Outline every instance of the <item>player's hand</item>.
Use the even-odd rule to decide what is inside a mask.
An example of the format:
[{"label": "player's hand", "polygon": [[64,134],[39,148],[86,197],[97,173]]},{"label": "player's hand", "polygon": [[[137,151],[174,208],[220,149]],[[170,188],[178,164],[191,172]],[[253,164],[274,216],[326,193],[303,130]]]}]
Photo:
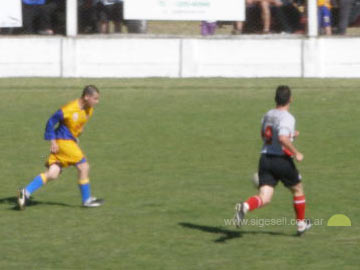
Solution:
[{"label": "player's hand", "polygon": [[56,142],[55,140],[51,140],[50,152],[55,154],[59,151],[59,147]]},{"label": "player's hand", "polygon": [[304,158],[303,154],[299,152],[298,151],[295,155],[295,157],[296,161],[301,162]]},{"label": "player's hand", "polygon": [[294,136],[294,137],[298,137],[300,133],[300,132],[296,130]]}]

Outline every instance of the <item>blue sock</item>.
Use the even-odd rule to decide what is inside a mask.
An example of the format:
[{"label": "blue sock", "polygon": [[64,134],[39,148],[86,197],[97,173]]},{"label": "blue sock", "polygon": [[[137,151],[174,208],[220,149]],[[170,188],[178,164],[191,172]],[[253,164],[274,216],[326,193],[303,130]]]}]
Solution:
[{"label": "blue sock", "polygon": [[91,194],[90,188],[90,184],[89,182],[84,184],[79,184],[79,186],[82,198],[82,202],[84,203],[90,198]]},{"label": "blue sock", "polygon": [[42,187],[46,182],[46,179],[44,175],[43,174],[39,174],[41,175],[36,176],[32,181],[25,189],[27,193],[28,194],[30,195],[38,189]]}]

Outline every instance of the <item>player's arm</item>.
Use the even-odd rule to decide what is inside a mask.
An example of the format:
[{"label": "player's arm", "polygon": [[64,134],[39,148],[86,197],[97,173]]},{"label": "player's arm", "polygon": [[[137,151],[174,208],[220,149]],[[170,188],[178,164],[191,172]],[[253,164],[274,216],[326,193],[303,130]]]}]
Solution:
[{"label": "player's arm", "polygon": [[47,122],[44,136],[45,140],[49,140],[51,143],[50,147],[50,151],[53,153],[57,153],[59,149],[59,148],[56,142],[55,128],[58,123],[64,119],[63,113],[62,110],[58,110],[51,116]]},{"label": "player's arm", "polygon": [[289,150],[290,152],[294,154],[295,159],[300,162],[302,161],[304,157],[302,153],[298,151],[291,141],[289,137],[284,135],[280,135],[278,138],[278,139],[280,143],[284,148]]}]

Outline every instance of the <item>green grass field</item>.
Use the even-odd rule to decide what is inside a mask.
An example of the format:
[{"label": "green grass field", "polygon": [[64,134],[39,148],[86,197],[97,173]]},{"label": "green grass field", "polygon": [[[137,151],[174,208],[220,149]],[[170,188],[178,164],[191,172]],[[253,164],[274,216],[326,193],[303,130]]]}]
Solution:
[{"label": "green grass field", "polygon": [[[87,79],[0,79],[1,134],[0,149],[1,182],[0,197],[0,269],[182,269],[360,269],[359,163],[360,80],[308,79],[154,79],[107,80]],[[250,225],[237,229],[224,223],[232,217],[234,204],[249,197],[256,192],[249,179],[256,170],[261,143],[259,132],[261,116],[273,106],[274,89],[279,83],[292,86],[295,100],[291,109],[297,120],[297,127],[301,133],[296,143],[305,156],[304,162],[297,165],[303,177],[307,198],[307,216],[319,223],[302,238],[294,237],[296,227],[288,225]],[[81,208],[75,168],[66,169],[58,180],[50,183],[34,194],[34,203],[23,211],[15,210],[16,189],[25,185],[42,170],[50,145],[43,140],[44,126],[49,116],[64,103],[79,96],[83,85],[96,84],[101,90],[101,100],[81,139],[81,144],[91,164],[91,179],[93,194],[107,200],[103,207],[94,209]],[[280,183],[270,206],[251,213],[246,217],[255,220],[284,219],[288,221],[294,217],[291,194]],[[352,220],[352,227],[327,227],[328,218],[336,214],[344,214]]]}]

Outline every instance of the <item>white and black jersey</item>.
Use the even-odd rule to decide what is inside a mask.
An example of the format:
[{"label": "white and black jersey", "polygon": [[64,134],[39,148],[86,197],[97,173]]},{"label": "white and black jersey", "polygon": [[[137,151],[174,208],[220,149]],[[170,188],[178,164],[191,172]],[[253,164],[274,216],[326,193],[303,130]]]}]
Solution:
[{"label": "white and black jersey", "polygon": [[258,173],[259,177],[259,186],[265,185],[276,186],[279,180],[286,186],[289,187],[293,186],[300,182],[300,176],[291,157],[293,153],[287,149],[284,148],[279,141],[278,136],[288,136],[292,142],[295,135],[295,119],[288,111],[284,110],[272,109],[265,114],[262,120],[261,132],[263,141],[262,154],[259,161],[259,169]]},{"label": "white and black jersey", "polygon": [[265,154],[276,155],[285,155],[292,156],[292,154],[289,150],[284,148],[280,143],[278,139],[279,136],[288,136],[292,142],[295,135],[295,119],[289,112],[284,110],[272,109],[265,114],[262,120],[261,134],[264,143],[262,148],[261,153]]}]

